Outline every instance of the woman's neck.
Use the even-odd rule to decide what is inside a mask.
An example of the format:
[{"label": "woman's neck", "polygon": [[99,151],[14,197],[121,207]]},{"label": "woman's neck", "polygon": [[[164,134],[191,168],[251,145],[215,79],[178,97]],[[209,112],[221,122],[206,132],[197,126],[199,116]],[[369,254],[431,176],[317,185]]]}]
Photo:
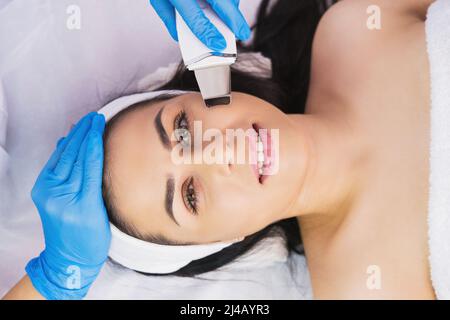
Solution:
[{"label": "woman's neck", "polygon": [[314,218],[310,220],[340,221],[344,218],[358,198],[368,175],[368,166],[369,154],[362,131],[351,125],[350,113],[342,112],[338,113],[334,107],[328,110],[310,114],[289,115],[299,130],[299,134],[306,139],[309,147],[308,162],[305,179],[302,183],[303,187],[288,213],[290,217],[297,216]]}]

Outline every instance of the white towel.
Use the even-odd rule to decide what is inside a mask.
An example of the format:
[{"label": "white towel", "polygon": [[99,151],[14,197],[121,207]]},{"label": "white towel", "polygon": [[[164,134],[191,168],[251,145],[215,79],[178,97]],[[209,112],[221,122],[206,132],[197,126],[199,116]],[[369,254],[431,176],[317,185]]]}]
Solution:
[{"label": "white towel", "polygon": [[429,257],[432,283],[438,299],[450,299],[450,0],[438,0],[430,6],[427,13],[426,30],[427,46],[430,65],[431,87],[431,125],[429,193],[428,231],[430,253]]}]

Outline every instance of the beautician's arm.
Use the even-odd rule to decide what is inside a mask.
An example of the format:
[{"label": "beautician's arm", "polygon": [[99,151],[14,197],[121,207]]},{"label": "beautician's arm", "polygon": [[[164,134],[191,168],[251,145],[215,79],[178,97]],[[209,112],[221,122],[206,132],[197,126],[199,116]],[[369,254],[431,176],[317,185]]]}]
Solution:
[{"label": "beautician's arm", "polygon": [[28,276],[26,275],[1,299],[6,300],[43,300],[45,299],[33,286]]},{"label": "beautician's arm", "polygon": [[59,141],[52,155],[38,177],[31,193],[32,199],[39,213],[44,231],[45,248],[40,255],[29,262],[26,267],[27,275],[4,297],[10,299],[30,299],[43,298],[53,300],[66,300],[83,299],[98,275],[107,257],[111,238],[109,224],[103,201],[101,189],[103,170],[103,143],[102,136],[105,125],[105,116],[90,112],[71,131],[68,136]]}]

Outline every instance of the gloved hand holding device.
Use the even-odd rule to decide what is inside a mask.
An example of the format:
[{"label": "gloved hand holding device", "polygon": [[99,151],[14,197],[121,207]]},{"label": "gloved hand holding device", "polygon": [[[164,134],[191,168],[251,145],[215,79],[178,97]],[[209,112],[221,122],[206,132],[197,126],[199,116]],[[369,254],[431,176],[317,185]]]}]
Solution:
[{"label": "gloved hand holding device", "polygon": [[[214,51],[221,51],[226,48],[226,43],[225,39],[217,29],[208,19],[204,14],[197,1],[198,0],[149,0],[153,7],[166,26],[170,34],[174,40],[178,41],[176,23],[175,9],[178,11],[194,34],[207,46]],[[239,0],[206,0],[214,11],[220,18],[233,32],[238,39],[243,40],[247,40],[251,34],[250,28],[239,9]]]},{"label": "gloved hand holding device", "polygon": [[43,296],[48,299],[83,299],[107,258],[111,238],[109,225],[101,191],[103,168],[103,145],[102,136],[105,125],[104,116],[96,113],[90,113],[80,120],[67,136],[59,141],[55,150],[40,174],[32,190],[32,198],[39,212],[43,228],[45,240],[45,249],[38,257],[31,260],[25,268],[35,289]]}]

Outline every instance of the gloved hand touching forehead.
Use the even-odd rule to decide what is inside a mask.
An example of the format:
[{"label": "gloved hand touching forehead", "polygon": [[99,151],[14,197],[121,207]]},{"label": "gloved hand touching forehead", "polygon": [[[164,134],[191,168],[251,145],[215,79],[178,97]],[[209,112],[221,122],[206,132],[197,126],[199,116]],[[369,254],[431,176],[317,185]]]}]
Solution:
[{"label": "gloved hand touching forehead", "polygon": [[40,255],[29,262],[26,268],[29,277],[35,289],[44,297],[48,299],[82,299],[87,293],[89,288],[95,280],[107,258],[111,237],[108,219],[102,196],[103,154],[103,143],[102,136],[105,125],[104,116],[94,113],[90,113],[81,120],[71,131],[68,136],[60,140],[49,160],[42,170],[32,190],[32,199],[38,210],[41,219],[45,241],[45,248]]},{"label": "gloved hand touching forehead", "polygon": [[[199,4],[198,0],[149,0],[153,7],[166,26],[170,34],[174,40],[178,41],[175,10],[177,10],[195,35],[207,46],[214,51],[223,51],[226,47],[226,40],[215,26],[209,20],[205,15]],[[251,34],[250,28],[244,17],[239,9],[239,0],[206,0],[215,12],[230,29],[239,40],[247,40]]]}]

